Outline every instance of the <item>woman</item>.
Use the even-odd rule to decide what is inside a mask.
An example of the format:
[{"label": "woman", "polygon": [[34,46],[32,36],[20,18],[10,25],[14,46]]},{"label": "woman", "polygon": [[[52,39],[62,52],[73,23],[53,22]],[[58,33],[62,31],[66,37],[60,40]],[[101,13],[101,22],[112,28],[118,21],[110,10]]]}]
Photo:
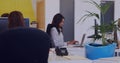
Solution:
[{"label": "woman", "polygon": [[49,24],[48,23],[47,32],[51,37],[51,38],[53,41],[52,45],[54,42],[54,46],[57,47],[57,46],[60,47],[64,46],[66,44],[64,43],[69,44],[73,44],[77,41],[70,41],[66,42],[68,43],[64,42],[63,29],[63,27],[62,27],[64,23],[64,17],[59,13],[54,16],[51,24]]},{"label": "woman", "polygon": [[[117,35],[116,33],[117,36],[118,48],[120,48],[120,31],[118,29],[117,31]],[[120,30],[120,17],[118,20],[118,27]]]},{"label": "woman", "polygon": [[18,11],[12,11],[8,17],[8,28],[13,28],[20,27],[24,27],[25,26],[24,21],[24,19],[22,13]]}]

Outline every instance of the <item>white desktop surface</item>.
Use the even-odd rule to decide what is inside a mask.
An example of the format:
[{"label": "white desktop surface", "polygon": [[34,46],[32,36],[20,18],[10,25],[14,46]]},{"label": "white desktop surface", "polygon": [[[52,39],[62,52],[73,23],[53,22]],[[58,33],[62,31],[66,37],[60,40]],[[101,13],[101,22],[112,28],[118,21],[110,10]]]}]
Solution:
[{"label": "white desktop surface", "polygon": [[92,63],[92,61],[86,60],[66,60],[64,61],[53,61],[48,63]]},{"label": "white desktop surface", "polygon": [[[56,56],[54,49],[50,49],[53,51],[50,51],[48,62],[49,63],[120,63],[120,57],[119,56],[117,57],[105,58],[94,60],[90,60],[86,58],[85,57],[85,49],[84,48],[76,47],[67,47],[67,49],[69,53],[69,55],[67,56]],[[117,49],[115,50],[120,52],[120,49]]]},{"label": "white desktop surface", "polygon": [[50,49],[53,51],[50,51],[48,62],[49,63],[92,63],[92,61],[86,58],[85,57],[85,53],[83,52],[85,52],[84,48],[76,47],[67,47],[67,48],[69,55],[67,56],[56,56],[54,49]]},{"label": "white desktop surface", "polygon": [[92,61],[94,62],[92,63],[120,63],[120,57],[111,57],[109,58],[104,58]]}]

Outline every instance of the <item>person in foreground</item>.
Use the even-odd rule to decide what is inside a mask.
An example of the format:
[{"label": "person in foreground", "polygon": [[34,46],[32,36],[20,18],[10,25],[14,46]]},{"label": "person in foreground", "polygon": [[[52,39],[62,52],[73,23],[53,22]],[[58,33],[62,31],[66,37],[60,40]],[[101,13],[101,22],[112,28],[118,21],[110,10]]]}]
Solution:
[{"label": "person in foreground", "polygon": [[13,28],[15,29],[10,29],[1,33],[0,34],[0,59],[1,57],[0,62],[1,63],[48,63],[48,58],[50,42],[50,37],[44,32],[35,28]]},{"label": "person in foreground", "polygon": [[24,19],[23,14],[19,11],[14,11],[10,12],[10,15],[8,17],[8,26],[9,30],[11,28],[21,27],[25,27]]},{"label": "person in foreground", "polygon": [[[48,24],[46,32],[48,33],[48,36],[49,34],[52,40],[51,43],[52,41],[51,45],[53,45],[50,47],[61,47],[65,45],[63,33],[63,29],[64,19],[64,17],[59,13],[54,16],[51,24]],[[74,41],[69,41],[66,43],[67,45],[72,44],[74,44],[78,41],[76,41],[72,40]]]}]

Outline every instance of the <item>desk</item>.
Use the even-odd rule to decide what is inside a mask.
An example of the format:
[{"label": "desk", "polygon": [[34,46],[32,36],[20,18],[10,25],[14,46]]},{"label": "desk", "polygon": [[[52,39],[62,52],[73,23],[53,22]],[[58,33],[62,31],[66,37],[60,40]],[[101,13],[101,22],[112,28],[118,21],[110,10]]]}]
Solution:
[{"label": "desk", "polygon": [[92,61],[86,60],[66,60],[64,61],[57,61],[47,62],[50,63],[92,63]]},{"label": "desk", "polygon": [[120,49],[116,49],[115,52],[117,52],[117,55],[115,57],[103,58],[95,60],[93,60],[93,63],[120,63],[120,57],[119,52],[120,54]]},{"label": "desk", "polygon": [[[120,63],[120,56],[118,57],[119,56],[110,58],[105,58],[94,60],[90,60],[86,58],[85,57],[85,49],[84,48],[76,47],[67,47],[67,49],[69,53],[70,54],[66,57],[67,56],[56,56],[54,49],[50,49],[53,51],[50,51],[48,62],[49,63]],[[116,49],[116,52],[120,52],[120,49]]]},{"label": "desk", "polygon": [[120,63],[120,57],[111,57],[109,58],[104,58],[92,61],[94,62],[92,63]]},{"label": "desk", "polygon": [[84,48],[76,47],[67,47],[67,48],[69,55],[67,56],[56,56],[54,49],[51,49],[49,56],[48,63],[92,63],[92,61],[86,58],[85,57],[85,53],[83,52],[85,52]]}]

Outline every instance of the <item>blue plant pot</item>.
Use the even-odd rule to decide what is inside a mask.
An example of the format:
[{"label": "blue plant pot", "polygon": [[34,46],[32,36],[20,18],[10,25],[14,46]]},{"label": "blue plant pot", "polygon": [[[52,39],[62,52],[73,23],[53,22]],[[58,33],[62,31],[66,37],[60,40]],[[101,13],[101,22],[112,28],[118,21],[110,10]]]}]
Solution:
[{"label": "blue plant pot", "polygon": [[116,50],[116,43],[114,43],[104,46],[100,46],[100,44],[93,44],[96,46],[91,46],[90,44],[86,44],[85,47],[85,53],[87,58],[93,60],[101,58],[112,57],[114,56],[115,48]]}]

